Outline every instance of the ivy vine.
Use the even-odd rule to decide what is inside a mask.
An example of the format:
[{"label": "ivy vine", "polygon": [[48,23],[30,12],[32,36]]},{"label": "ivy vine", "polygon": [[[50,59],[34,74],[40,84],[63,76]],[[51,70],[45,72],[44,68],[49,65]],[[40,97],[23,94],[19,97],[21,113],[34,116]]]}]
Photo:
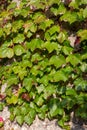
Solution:
[{"label": "ivy vine", "polygon": [[[47,117],[47,118],[52,119],[57,118],[60,126],[68,130],[70,128],[66,124],[70,119],[70,114],[73,110],[75,112],[75,116],[87,120],[87,58],[87,5],[87,0],[67,0],[64,2],[60,0],[21,0],[19,5],[11,1],[5,6],[1,3],[0,12],[1,10],[0,17],[0,102],[0,110],[3,110],[4,106],[8,106],[10,113],[10,120],[12,121],[15,119],[21,126],[24,122],[30,125],[32,124],[34,120],[36,115],[43,120]],[[74,45],[73,48],[69,39],[72,33],[75,38]]]}]

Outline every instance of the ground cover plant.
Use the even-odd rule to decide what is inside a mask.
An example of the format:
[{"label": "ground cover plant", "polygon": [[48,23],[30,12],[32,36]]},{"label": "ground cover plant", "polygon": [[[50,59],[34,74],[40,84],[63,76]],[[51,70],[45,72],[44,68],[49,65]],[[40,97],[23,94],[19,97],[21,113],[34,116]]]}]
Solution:
[{"label": "ground cover plant", "polygon": [[[67,0],[63,1],[59,0],[22,0],[19,5],[9,0],[1,2],[0,11],[0,110],[2,111],[5,106],[8,106],[9,110],[11,114],[9,119],[12,121],[15,119],[21,126],[24,122],[31,125],[37,114],[40,119],[44,120],[46,117],[50,119],[58,118],[58,124],[62,127],[66,129],[70,129],[66,124],[70,119],[70,114],[73,110],[76,117],[81,118],[84,120],[87,120],[87,58],[87,0]],[[72,47],[69,37],[73,34],[75,40]]]}]

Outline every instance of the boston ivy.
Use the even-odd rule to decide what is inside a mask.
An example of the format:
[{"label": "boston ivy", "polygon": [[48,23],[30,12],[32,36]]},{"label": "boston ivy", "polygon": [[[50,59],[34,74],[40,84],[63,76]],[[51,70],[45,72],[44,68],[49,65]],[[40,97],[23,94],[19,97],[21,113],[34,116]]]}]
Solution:
[{"label": "boston ivy", "polygon": [[[0,70],[0,110],[3,110],[3,106],[8,106],[10,113],[11,113],[10,118],[13,122],[14,118],[21,126],[24,122],[28,124],[32,124],[34,119],[36,115],[42,120],[46,118],[46,117],[50,119],[57,118],[60,126],[68,130],[70,128],[64,124],[70,120],[70,114],[73,110],[77,118],[87,119],[87,93],[86,95],[87,87],[87,45],[86,47],[87,39],[87,24],[86,26],[87,18],[87,0],[74,0],[62,2],[61,0],[42,0],[44,1],[38,0],[34,1],[30,0],[21,0],[20,5],[16,5],[16,3],[9,1],[5,7],[4,7],[3,3],[0,9]],[[71,45],[71,41],[68,40],[72,33],[76,38],[73,48]]]}]

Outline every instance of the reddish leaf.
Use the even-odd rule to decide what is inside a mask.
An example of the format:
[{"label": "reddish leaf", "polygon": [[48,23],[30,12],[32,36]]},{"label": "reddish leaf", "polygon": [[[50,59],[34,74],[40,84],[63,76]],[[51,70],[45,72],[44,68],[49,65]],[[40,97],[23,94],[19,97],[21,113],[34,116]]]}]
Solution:
[{"label": "reddish leaf", "polygon": [[28,93],[23,93],[22,95],[22,99],[27,100],[25,101],[30,101],[30,98]]},{"label": "reddish leaf", "polygon": [[0,101],[4,99],[5,99],[6,96],[2,94],[0,94]]}]

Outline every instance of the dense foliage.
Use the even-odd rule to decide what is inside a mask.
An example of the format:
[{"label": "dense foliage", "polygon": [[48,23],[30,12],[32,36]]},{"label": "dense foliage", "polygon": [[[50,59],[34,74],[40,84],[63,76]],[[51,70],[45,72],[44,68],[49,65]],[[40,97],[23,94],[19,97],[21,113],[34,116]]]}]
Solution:
[{"label": "dense foliage", "polygon": [[[36,114],[41,119],[45,119],[46,117],[50,119],[57,118],[58,120],[58,124],[68,130],[64,123],[70,120],[70,114],[73,110],[75,112],[75,116],[83,119],[87,119],[87,57],[87,0],[65,0],[65,2],[58,0],[22,0],[20,4],[17,7],[16,3],[9,1],[6,6],[2,5],[0,8],[0,59],[0,110],[3,110],[3,106],[8,106],[11,113],[10,118],[13,122],[14,118],[21,126],[24,122],[30,125],[34,121]],[[76,38],[74,43],[74,47],[71,47],[69,37],[73,34]]]}]

